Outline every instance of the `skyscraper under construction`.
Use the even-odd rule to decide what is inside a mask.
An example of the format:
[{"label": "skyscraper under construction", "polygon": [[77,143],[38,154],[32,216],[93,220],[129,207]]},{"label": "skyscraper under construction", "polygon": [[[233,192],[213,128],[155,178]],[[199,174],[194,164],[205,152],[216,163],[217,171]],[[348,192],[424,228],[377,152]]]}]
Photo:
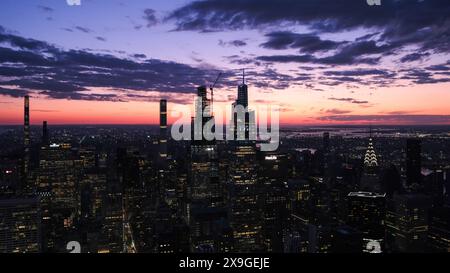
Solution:
[{"label": "skyscraper under construction", "polygon": [[229,247],[227,243],[231,235],[227,219],[227,210],[225,206],[224,199],[223,189],[225,181],[219,176],[218,149],[215,139],[210,139],[206,137],[208,133],[204,128],[207,123],[211,125],[211,129],[214,130],[214,118],[211,112],[212,101],[207,97],[207,90],[205,86],[200,86],[197,90],[197,98],[195,108],[195,115],[192,119],[193,126],[192,139],[190,147],[188,175],[187,200],[185,211],[185,217],[191,232],[190,241],[191,251],[198,252],[224,252],[229,251]]}]

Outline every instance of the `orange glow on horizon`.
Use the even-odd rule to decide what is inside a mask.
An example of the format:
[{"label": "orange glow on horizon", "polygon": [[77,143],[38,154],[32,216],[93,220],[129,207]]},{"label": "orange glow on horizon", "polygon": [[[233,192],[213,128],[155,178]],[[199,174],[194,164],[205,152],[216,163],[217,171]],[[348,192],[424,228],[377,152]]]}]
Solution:
[{"label": "orange glow on horizon", "polygon": [[[393,87],[376,90],[366,89],[313,92],[296,88],[290,88],[282,91],[270,92],[263,90],[251,90],[251,85],[249,94],[250,108],[254,109],[261,105],[277,105],[281,108],[280,117],[280,124],[285,125],[368,124],[378,122],[361,119],[354,121],[346,121],[334,120],[326,117],[358,116],[421,115],[437,115],[446,116],[450,115],[448,104],[450,100],[449,84],[432,84],[403,87]],[[51,99],[31,96],[30,108],[31,124],[40,125],[45,120],[54,125],[75,124],[159,124],[159,101],[135,101],[123,102],[101,101],[90,101],[59,99]],[[13,98],[0,95],[0,125],[18,125],[23,124],[23,98]],[[226,109],[232,103],[226,99],[216,101],[217,109]],[[367,103],[353,103],[346,101],[333,100],[333,98],[351,98],[361,101],[367,101]],[[414,124],[414,122],[398,122],[394,120],[388,120],[381,124]],[[168,101],[168,110],[175,109],[179,104],[172,103],[169,96]],[[168,118],[168,124],[174,123],[174,119],[169,113]],[[438,124],[450,124],[447,118],[447,122],[441,122]]]}]

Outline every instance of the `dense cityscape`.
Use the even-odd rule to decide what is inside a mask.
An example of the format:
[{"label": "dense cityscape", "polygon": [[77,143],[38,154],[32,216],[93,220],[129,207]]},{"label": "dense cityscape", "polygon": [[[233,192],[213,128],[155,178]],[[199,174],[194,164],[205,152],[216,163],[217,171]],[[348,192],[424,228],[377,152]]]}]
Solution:
[{"label": "dense cityscape", "polygon": [[[0,127],[0,252],[8,253],[27,252],[146,253],[353,253],[448,252],[450,247],[450,126],[343,126],[291,127],[281,128],[279,148],[275,151],[261,151],[261,141],[248,139],[252,124],[247,110],[244,123],[234,122],[234,132],[244,131],[244,140],[221,141],[211,140],[174,141],[170,136],[167,115],[172,103],[164,99],[160,101],[160,126],[101,126],[53,126],[44,121],[41,126],[30,126],[32,98],[25,96],[24,101],[24,125]],[[214,119],[210,107],[213,103],[204,85],[197,89],[197,96],[203,99],[200,109],[209,113],[201,122]],[[240,83],[234,104],[248,107],[248,85]]]},{"label": "dense cityscape", "polygon": [[219,272],[282,272],[316,270],[329,266],[332,272],[396,270],[384,262],[391,259],[404,271],[438,268],[439,259],[448,261],[450,245],[450,0],[100,0],[2,0],[0,4],[0,257],[16,271],[30,265],[31,271],[52,269],[62,271],[106,270],[107,265],[116,271]]}]

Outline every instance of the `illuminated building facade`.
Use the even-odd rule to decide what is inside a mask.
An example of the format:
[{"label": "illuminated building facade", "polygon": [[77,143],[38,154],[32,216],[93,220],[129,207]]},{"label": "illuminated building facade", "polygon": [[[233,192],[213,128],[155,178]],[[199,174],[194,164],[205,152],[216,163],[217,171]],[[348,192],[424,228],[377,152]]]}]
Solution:
[{"label": "illuminated building facade", "polygon": [[262,250],[262,217],[261,204],[262,200],[261,195],[261,186],[258,181],[258,167],[256,153],[256,149],[254,144],[244,143],[237,143],[232,149],[230,170],[229,174],[230,198],[230,203],[231,209],[230,214],[231,224],[233,231],[235,252],[255,252]]},{"label": "illuminated building facade", "polygon": [[352,192],[348,194],[348,213],[347,224],[352,227],[358,230],[362,233],[364,239],[373,240],[379,240],[381,243],[384,239],[385,235],[386,199],[386,195],[369,192]]},{"label": "illuminated building facade", "polygon": [[41,251],[41,233],[42,229],[41,224],[40,203],[38,197],[22,198],[0,198],[0,253],[37,253]]},{"label": "illuminated building facade", "polygon": [[262,189],[261,198],[263,221],[263,226],[262,233],[265,250],[270,252],[281,253],[283,250],[283,231],[287,228],[288,210],[288,193],[287,178],[290,170],[288,169],[290,159],[288,155],[280,152],[261,152],[258,164],[259,168],[258,183]]},{"label": "illuminated building facade", "polygon": [[167,100],[162,99],[164,100],[160,100],[160,128],[159,149],[160,147],[159,154],[161,164],[166,161],[168,155],[167,154]]},{"label": "illuminated building facade", "polygon": [[79,197],[77,189],[77,185],[82,173],[83,167],[83,162],[72,148],[70,144],[62,143],[64,144],[50,144],[46,149],[41,149],[39,167],[36,180],[37,194],[41,197],[42,213],[42,222],[45,232],[43,235],[44,241],[43,248],[49,251],[56,251],[64,247],[64,236],[73,229],[75,221],[79,215]]},{"label": "illuminated building facade", "polygon": [[396,195],[389,201],[387,206],[386,225],[388,232],[386,242],[391,252],[425,252],[427,248],[427,238],[429,227],[428,223],[429,211],[431,207],[431,200],[428,196],[421,194],[404,194],[400,195]]},{"label": "illuminated building facade", "polygon": [[190,245],[191,251],[198,252],[225,252],[231,249],[228,243],[230,239],[229,232],[228,214],[225,206],[224,191],[224,180],[219,175],[218,152],[218,148],[215,140],[208,140],[205,136],[203,129],[206,123],[214,123],[214,118],[211,113],[211,102],[207,96],[206,87],[202,86],[197,89],[197,96],[195,117],[192,118],[193,124],[193,139],[189,148],[188,179],[186,189],[186,201],[184,217],[190,229]]}]

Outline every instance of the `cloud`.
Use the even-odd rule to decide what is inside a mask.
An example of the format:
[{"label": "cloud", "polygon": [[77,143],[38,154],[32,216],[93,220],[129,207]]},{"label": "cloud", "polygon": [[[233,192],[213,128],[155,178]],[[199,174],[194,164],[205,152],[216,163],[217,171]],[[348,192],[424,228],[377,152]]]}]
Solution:
[{"label": "cloud", "polygon": [[397,73],[398,72],[386,69],[366,68],[360,68],[358,69],[350,69],[332,70],[328,70],[320,71],[321,75],[319,78],[320,81],[324,81],[325,85],[336,85],[348,83],[354,83],[362,85],[379,86],[386,86],[391,85],[396,83],[397,77]]},{"label": "cloud", "polygon": [[[136,91],[182,94],[191,94],[195,92],[198,85],[203,84],[205,79],[213,81],[219,73],[219,69],[203,69],[180,63],[154,59],[148,59],[142,54],[136,54],[132,57],[127,59],[108,54],[95,53],[84,50],[64,50],[44,42],[4,33],[0,33],[0,42],[9,43],[8,47],[0,47],[0,86],[4,86],[2,94],[10,96],[24,95],[17,90],[27,90],[36,94],[58,99],[99,100],[121,101],[133,99],[136,97],[124,95],[124,92],[131,94]],[[282,74],[270,69],[259,71],[248,71],[247,73],[254,81],[254,86],[260,88],[283,89],[296,82],[296,78],[291,76]],[[239,80],[237,73],[232,71],[223,71],[223,76],[218,86],[235,86]],[[96,88],[111,89],[111,94],[99,94],[90,91]],[[10,87],[18,87],[14,89]]]},{"label": "cloud", "polygon": [[144,10],[144,14],[143,17],[146,22],[147,29],[148,28],[155,26],[158,22],[158,20],[156,16],[156,11],[152,9],[149,8]]},{"label": "cloud", "polygon": [[355,104],[367,104],[370,103],[366,100],[353,100],[352,103]]},{"label": "cloud", "polygon": [[242,66],[252,65],[259,66],[261,65],[261,62],[258,61],[253,58],[237,55],[232,55],[230,56],[224,56],[223,58],[232,64],[236,64]]},{"label": "cloud", "polygon": [[404,56],[399,60],[403,63],[418,61],[422,60],[427,57],[431,55],[430,53],[426,52],[424,53],[412,53]]},{"label": "cloud", "polygon": [[268,41],[260,45],[264,48],[277,50],[288,49],[298,49],[302,52],[309,53],[315,53],[315,52],[331,50],[335,49],[346,42],[338,42],[330,40],[323,40],[315,34],[299,34],[291,32],[285,31],[281,31],[277,32],[272,32],[265,35],[268,39]]},{"label": "cloud", "polygon": [[108,40],[106,38],[99,36],[97,36],[96,39],[103,42],[106,42]]},{"label": "cloud", "polygon": [[347,122],[375,122],[379,124],[422,124],[426,125],[431,124],[450,124],[450,115],[332,115],[328,116],[324,116],[317,118],[322,121]]},{"label": "cloud", "polygon": [[417,84],[424,84],[445,83],[450,82],[450,76],[443,74],[447,77],[436,77],[436,75],[443,75],[438,72],[436,72],[433,68],[428,70],[426,69],[422,69],[418,68],[416,69],[412,69],[402,70],[403,74],[404,75],[399,78],[405,80],[409,80]]},{"label": "cloud", "polygon": [[42,5],[38,5],[37,8],[44,12],[49,13],[53,12],[54,10],[53,8],[46,6]]},{"label": "cloud", "polygon": [[0,43],[6,43],[10,47],[16,48],[24,50],[35,51],[48,52],[53,51],[54,48],[50,46],[46,43],[41,41],[30,39],[28,39],[8,33],[0,26]]},{"label": "cloud", "polygon": [[145,59],[148,57],[144,54],[133,54],[132,57],[139,59]]},{"label": "cloud", "polygon": [[[138,23],[130,16],[125,16],[126,19],[127,17],[127,19],[131,24],[135,30],[140,30],[143,26],[142,24]],[[145,10],[144,12],[144,20],[145,18]]]},{"label": "cloud", "polygon": [[[400,84],[399,80],[407,80],[413,84],[424,84],[443,83],[450,82],[449,73],[447,73],[450,69],[448,64],[433,65],[423,69],[413,68],[398,70],[390,68],[381,68],[380,59],[379,55],[388,54],[393,47],[386,45],[378,45],[372,41],[360,41],[356,43],[347,43],[339,48],[334,55],[326,57],[317,57],[313,54],[298,54],[274,55],[258,56],[253,60],[250,58],[244,58],[234,55],[228,57],[229,61],[236,64],[252,64],[260,66],[266,63],[272,64],[283,63],[306,63],[323,67],[316,67],[318,77],[314,80],[314,85],[320,84],[331,86],[337,86],[342,84],[367,85],[375,87],[385,87]],[[367,66],[368,68],[347,69],[348,66]],[[341,69],[328,70],[326,64]],[[306,70],[311,70],[302,66],[299,69]],[[366,101],[362,100],[358,104],[366,104]]]},{"label": "cloud", "polygon": [[20,89],[8,88],[0,87],[0,95],[3,95],[13,97],[15,98],[22,97],[28,94],[28,92],[24,90]]},{"label": "cloud", "polygon": [[388,111],[390,112],[386,112],[383,114],[394,115],[407,115],[415,113],[417,111]]},{"label": "cloud", "polygon": [[331,114],[338,115],[351,113],[352,111],[347,110],[343,110],[334,108],[333,109],[329,109],[325,111],[326,113]]},{"label": "cloud", "polygon": [[357,58],[351,54],[338,54],[333,56],[327,57],[318,58],[311,55],[294,55],[279,55],[261,56],[257,57],[257,60],[272,63],[306,63],[326,65],[351,65],[364,64],[375,65],[379,63],[380,59],[379,57],[371,58]]},{"label": "cloud", "polygon": [[[343,42],[341,45],[332,55],[324,57],[317,57],[315,54],[285,55],[260,56],[256,58],[260,61],[286,63],[292,62],[301,63],[309,63],[325,65],[349,65],[366,64],[375,65],[379,63],[381,58],[380,55],[390,55],[395,48],[395,46],[387,44],[380,44],[374,41],[368,41]],[[321,45],[324,50],[322,42],[325,42],[321,40],[316,46],[310,44],[309,47],[303,47],[309,51],[317,51]],[[332,43],[330,40],[324,44]],[[337,44],[333,45],[337,47]]]},{"label": "cloud", "polygon": [[429,66],[425,68],[426,70],[431,71],[450,71],[450,68],[449,63],[445,63],[447,64],[441,64]]},{"label": "cloud", "polygon": [[[298,49],[303,53],[314,53],[334,50],[340,46],[346,45],[339,53],[327,58],[317,56],[306,58],[302,55],[296,56],[287,55],[277,56],[261,56],[259,60],[269,60],[275,62],[304,62],[324,64],[356,64],[360,63],[375,64],[382,58],[389,55],[402,53],[401,49],[408,47],[416,48],[418,52],[450,53],[450,16],[450,6],[447,0],[384,0],[382,5],[375,7],[367,5],[366,1],[361,0],[316,0],[312,1],[272,0],[197,0],[189,3],[171,12],[165,19],[175,23],[177,31],[194,31],[205,32],[250,29],[256,29],[262,31],[266,29],[285,29],[289,27],[303,26],[314,34],[301,34],[284,31],[272,31],[265,36],[269,39],[262,46],[269,49]],[[365,30],[370,33],[362,36],[351,42],[334,41],[321,38],[321,35],[328,33],[337,33]],[[402,62],[408,62],[426,57],[426,53],[411,55],[402,57]],[[357,57],[370,54],[381,54],[376,58],[363,58]]]},{"label": "cloud", "polygon": [[78,30],[85,33],[89,33],[94,32],[90,29],[85,27],[79,26],[78,26],[73,27],[77,30]]},{"label": "cloud", "polygon": [[[447,15],[450,8],[446,0],[413,1],[409,0],[384,0],[382,5],[375,8],[367,5],[366,1],[328,0],[301,1],[283,0],[203,0],[191,2],[172,12],[166,19],[175,21],[178,30],[202,30],[206,29],[217,30],[224,30],[263,27],[269,25],[281,24],[285,22],[303,25],[309,25],[315,30],[333,32],[355,29],[360,27],[371,28],[381,28],[388,29],[391,35],[410,33],[428,27],[439,26],[448,19]],[[422,20],[411,20],[411,18],[419,18]]]},{"label": "cloud", "polygon": [[327,76],[369,76],[374,75],[385,76],[389,76],[390,74],[388,71],[380,69],[353,69],[355,70],[350,70],[330,71],[324,71],[323,74]]},{"label": "cloud", "polygon": [[300,1],[280,0],[276,1],[266,0],[206,0],[202,1],[194,1],[172,12],[167,19],[175,21],[178,30],[202,30],[207,29],[216,30],[233,29],[254,28],[286,22],[305,24],[311,22],[316,29],[323,29],[332,30],[345,29],[360,26],[362,21],[363,23],[371,26],[380,24],[380,19],[384,19],[390,16],[386,12],[392,13],[386,4],[375,12],[368,7],[367,4],[360,1],[337,0],[333,1],[320,0],[310,1]]},{"label": "cloud", "polygon": [[246,46],[248,44],[244,41],[240,40],[234,40],[226,42],[227,41],[219,40],[218,44],[223,47],[229,46],[240,47]]},{"label": "cloud", "polygon": [[356,104],[368,104],[369,102],[365,100],[359,100],[352,98],[339,98],[331,97],[327,99],[330,100],[346,102]]},{"label": "cloud", "polygon": [[128,99],[136,101],[155,102],[159,102],[162,99],[166,99],[175,104],[192,104],[193,100],[192,96],[189,96],[189,94],[163,94],[156,92],[148,92],[148,94],[144,94],[138,93],[139,94],[128,93],[124,96]]}]

